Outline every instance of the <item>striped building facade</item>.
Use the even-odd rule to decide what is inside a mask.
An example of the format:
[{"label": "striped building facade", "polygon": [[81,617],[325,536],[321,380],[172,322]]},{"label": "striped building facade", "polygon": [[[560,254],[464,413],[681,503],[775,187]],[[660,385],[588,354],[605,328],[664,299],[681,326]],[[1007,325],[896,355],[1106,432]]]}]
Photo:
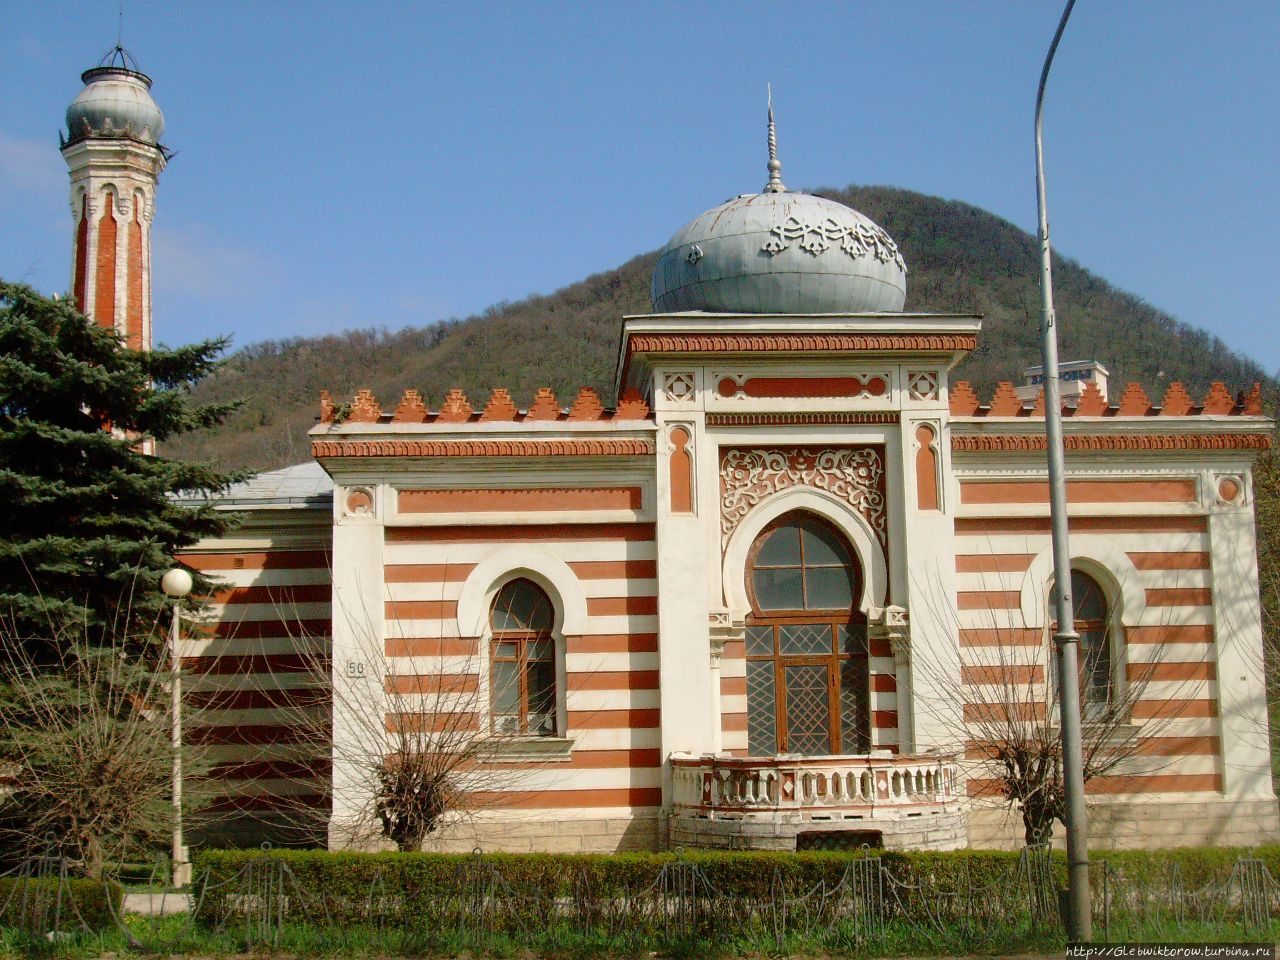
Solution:
[{"label": "striped building facade", "polygon": [[[897,847],[1014,846],[1025,837],[1001,790],[988,744],[1018,729],[1032,741],[1057,736],[1050,602],[1052,583],[1042,397],[1019,400],[1005,383],[988,404],[947,373],[975,340],[978,318],[945,318],[951,331],[926,338],[873,317],[875,340],[851,343],[851,318],[828,319],[826,331],[797,342],[741,317],[752,336],[707,335],[698,319],[645,316],[625,320],[617,406],[607,410],[589,389],[565,407],[545,390],[522,410],[501,390],[477,408],[455,390],[436,411],[410,390],[392,412],[362,391],[344,419],[327,396],[312,440],[317,463],[263,476],[227,503],[250,518],[231,540],[200,545],[187,562],[221,581],[212,620],[186,649],[194,735],[214,756],[215,812],[264,836],[322,832],[333,847],[386,845],[376,805],[385,757],[451,745],[469,758],[449,771],[462,794],[426,841],[436,849],[613,850],[685,845],[795,849],[874,842]],[[1117,405],[1091,384],[1065,406],[1072,566],[1098,588],[1099,623],[1077,610],[1107,649],[1083,686],[1094,844],[1253,843],[1277,832],[1264,717],[1250,471],[1272,428],[1254,392],[1233,396],[1217,385],[1205,399],[1179,405],[1178,385],[1157,405],[1128,391]],[[824,569],[843,570],[844,612],[770,609],[766,593],[800,576],[807,592],[822,589]],[[526,584],[549,605],[546,623],[511,634],[502,605],[513,584]],[[770,540],[795,526],[810,552],[829,542],[845,561],[774,562]],[[533,650],[545,638],[547,704],[537,705],[535,658],[501,651]],[[521,713],[508,705],[503,658],[519,666]]]},{"label": "striped building facade", "polygon": [[[980,316],[905,312],[907,267],[893,238],[865,216],[834,201],[785,189],[770,109],[768,183],[698,216],[674,235],[654,266],[651,313],[622,319],[612,407],[587,388],[566,405],[544,388],[523,408],[499,388],[480,406],[455,389],[431,406],[411,388],[387,411],[367,389],[340,406],[324,393],[310,461],[239,484],[220,504],[243,519],[229,536],[196,544],[180,559],[216,582],[206,616],[182,631],[185,740],[196,752],[187,795],[202,797],[195,834],[205,841],[375,847],[412,842],[442,849],[615,850],[682,845],[785,849],[874,845],[934,848],[1018,844],[1024,837],[1000,780],[1000,750],[1052,751],[1057,737],[1043,391],[1033,370],[1020,388],[1004,382],[986,404],[950,372],[978,343]],[[1218,383],[1201,399],[1174,383],[1157,404],[1133,384],[1112,404],[1101,365],[1063,364],[1073,599],[1083,652],[1082,703],[1095,845],[1255,842],[1280,838],[1270,774],[1251,470],[1274,431],[1256,388],[1235,395]],[[78,307],[135,349],[151,348],[151,231],[157,181],[170,156],[148,78],[119,46],[85,74],[61,143],[71,179],[73,289]]]}]

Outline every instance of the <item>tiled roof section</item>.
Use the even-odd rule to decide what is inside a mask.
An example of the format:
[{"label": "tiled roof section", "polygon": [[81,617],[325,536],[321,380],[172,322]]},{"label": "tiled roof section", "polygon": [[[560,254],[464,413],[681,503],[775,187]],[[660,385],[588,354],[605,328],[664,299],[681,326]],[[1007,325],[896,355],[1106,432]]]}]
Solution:
[{"label": "tiled roof section", "polygon": [[356,423],[456,423],[546,421],[602,422],[649,419],[650,409],[635,389],[624,392],[615,409],[605,408],[595,390],[583,386],[569,407],[563,407],[550,388],[538,389],[527,409],[518,409],[507,388],[495,388],[481,408],[477,409],[462,390],[455,388],[448,392],[439,409],[429,409],[422,395],[416,390],[406,389],[393,414],[386,414],[375,396],[367,389],[358,390],[350,404],[336,404],[327,390],[321,392],[320,422],[325,423],[347,422]]},{"label": "tiled roof section", "polygon": [[[1263,416],[1261,385],[1255,382],[1249,391],[1233,395],[1222,382],[1214,382],[1203,400],[1197,403],[1181,382],[1174,382],[1168,387],[1160,404],[1154,406],[1139,383],[1129,383],[1116,403],[1106,404],[1095,384],[1088,383],[1075,403],[1063,403],[1063,415],[1070,417],[1239,416]],[[1024,401],[1018,398],[1011,382],[1001,382],[988,403],[983,404],[967,381],[957,381],[950,389],[950,412],[953,417],[1027,418],[1038,419],[1044,416],[1043,390],[1033,401]]]}]

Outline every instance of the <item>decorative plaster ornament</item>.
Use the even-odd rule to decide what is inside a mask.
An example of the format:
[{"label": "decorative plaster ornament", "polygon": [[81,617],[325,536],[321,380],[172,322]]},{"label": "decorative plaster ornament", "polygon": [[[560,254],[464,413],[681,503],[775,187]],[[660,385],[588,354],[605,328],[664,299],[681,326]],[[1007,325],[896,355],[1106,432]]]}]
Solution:
[{"label": "decorative plaster ornament", "polygon": [[842,252],[855,260],[870,254],[878,261],[884,263],[892,262],[905,274],[906,267],[896,244],[882,228],[865,223],[841,224],[830,218],[815,222],[804,221],[792,215],[770,230],[771,238],[761,249],[773,257],[785,251],[794,243],[804,252],[816,258],[829,250],[832,243],[838,242]]},{"label": "decorative plaster ornament", "polygon": [[910,394],[912,400],[921,401],[932,401],[938,399],[938,378],[936,373],[932,371],[909,371],[907,375]]},{"label": "decorative plaster ornament", "polygon": [[[1063,438],[1064,450],[1187,450],[1270,449],[1270,437],[1266,434],[1243,434],[1118,434],[1096,435],[1066,434]],[[964,436],[952,434],[951,449],[955,452],[1043,452],[1046,448],[1046,436],[1030,434],[1006,435],[995,434]]]},{"label": "decorative plaster ornament", "polygon": [[675,372],[665,374],[663,380],[663,390],[666,400],[670,402],[681,402],[693,400],[695,392],[695,380],[693,372]]},{"label": "decorative plaster ornament", "polygon": [[852,449],[828,449],[813,451],[798,448],[780,449],[727,450],[721,458],[721,522],[722,544],[727,543],[734,530],[756,505],[772,495],[793,487],[806,486],[827,492],[848,503],[866,519],[883,547],[887,542],[886,499],[882,491],[884,468],[882,456],[878,450],[868,447]]}]

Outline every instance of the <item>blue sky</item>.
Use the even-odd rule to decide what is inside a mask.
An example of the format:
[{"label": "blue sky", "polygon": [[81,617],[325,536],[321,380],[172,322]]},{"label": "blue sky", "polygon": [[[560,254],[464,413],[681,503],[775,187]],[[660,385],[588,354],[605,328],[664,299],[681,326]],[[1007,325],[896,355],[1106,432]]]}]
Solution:
[{"label": "blue sky", "polygon": [[[1035,218],[1031,125],[1036,79],[1062,7],[1056,2],[638,3],[126,2],[124,42],[152,78],[175,157],[162,177],[153,231],[156,340],[176,344],[220,332],[238,343],[359,327],[422,324],[553,289],[657,247],[701,210],[764,184],[764,89],[773,81],[784,179],[793,188],[885,183],[976,204],[1033,231]],[[1053,67],[1046,122],[1049,205],[1055,248],[1184,321],[1205,327],[1273,371],[1280,371],[1276,316],[1280,58],[1280,2],[1080,2]],[[72,225],[57,134],[79,78],[116,40],[117,2],[43,2],[0,5],[0,275],[52,292],[68,288]]]}]

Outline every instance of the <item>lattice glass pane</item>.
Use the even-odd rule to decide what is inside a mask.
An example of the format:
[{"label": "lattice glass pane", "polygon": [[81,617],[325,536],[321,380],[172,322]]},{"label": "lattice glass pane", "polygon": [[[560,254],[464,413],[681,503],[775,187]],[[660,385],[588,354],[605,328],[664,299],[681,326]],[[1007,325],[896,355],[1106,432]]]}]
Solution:
[{"label": "lattice glass pane", "polygon": [[520,692],[518,666],[516,662],[502,661],[493,661],[491,679],[493,713],[497,716],[506,715],[518,715]]},{"label": "lattice glass pane", "polygon": [[519,579],[505,584],[495,598],[491,611],[491,626],[495,631],[508,630],[550,631],[552,623],[552,611],[549,599],[541,589],[529,580]]},{"label": "lattice glass pane", "polygon": [[1071,571],[1074,617],[1081,620],[1106,620],[1106,599],[1099,585],[1094,579],[1079,571]]},{"label": "lattice glass pane", "polygon": [[784,672],[787,730],[787,752],[808,756],[832,753],[828,688],[828,673],[826,665],[785,665]]},{"label": "lattice glass pane", "polygon": [[870,727],[867,661],[862,658],[843,660],[840,665],[840,700],[842,752],[847,754],[868,752],[870,748]]},{"label": "lattice glass pane", "polygon": [[866,655],[868,651],[867,625],[860,623],[842,624],[837,627],[839,650],[840,654]]},{"label": "lattice glass pane", "polygon": [[[527,674],[528,708],[530,732],[546,732],[542,729],[535,729],[534,715],[554,718],[555,706],[555,667],[552,661],[538,661],[530,660],[527,665]],[[554,719],[552,719],[552,729],[554,726]]]},{"label": "lattice glass pane", "polygon": [[528,732],[530,735],[555,736],[555,718],[554,713],[539,713],[531,711],[528,715]]},{"label": "lattice glass pane", "polygon": [[787,655],[829,655],[832,651],[832,632],[830,624],[784,624],[779,627],[780,652]]},{"label": "lattice glass pane", "polygon": [[770,625],[749,625],[746,629],[746,654],[751,655],[772,655],[774,651],[774,627]]},{"label": "lattice glass pane", "polygon": [[848,570],[842,567],[806,568],[807,594],[806,609],[817,610],[848,610],[852,605],[852,585]]},{"label": "lattice glass pane", "polygon": [[[1074,618],[1078,620],[1103,620],[1107,619],[1106,598],[1101,588],[1095,580],[1080,571],[1072,571],[1071,586]],[[1056,584],[1051,586],[1048,607],[1050,619],[1056,623],[1058,596]]]},{"label": "lattice glass pane", "polygon": [[513,660],[517,658],[519,653],[519,643],[508,641],[497,643],[494,648],[495,656]]},{"label": "lattice glass pane", "polygon": [[1079,655],[1081,662],[1081,686],[1086,718],[1095,719],[1104,716],[1110,704],[1112,668],[1109,643],[1105,629],[1092,629],[1077,625],[1080,635]]},{"label": "lattice glass pane", "polygon": [[747,661],[747,709],[748,751],[751,756],[770,757],[777,755],[776,692],[774,663],[770,661]]},{"label": "lattice glass pane", "polygon": [[794,526],[788,525],[775,529],[767,538],[758,551],[755,562],[758,565],[771,566],[784,565],[797,566],[801,563],[800,542],[800,530]]},{"label": "lattice glass pane", "polygon": [[803,531],[804,545],[805,565],[809,567],[818,566],[849,566],[850,562],[847,550],[841,542],[829,531],[822,527],[805,527]]},{"label": "lattice glass pane", "polygon": [[780,568],[778,569],[758,569],[754,571],[754,583],[757,602],[762,609],[785,610],[798,610],[804,608],[801,568]]}]

